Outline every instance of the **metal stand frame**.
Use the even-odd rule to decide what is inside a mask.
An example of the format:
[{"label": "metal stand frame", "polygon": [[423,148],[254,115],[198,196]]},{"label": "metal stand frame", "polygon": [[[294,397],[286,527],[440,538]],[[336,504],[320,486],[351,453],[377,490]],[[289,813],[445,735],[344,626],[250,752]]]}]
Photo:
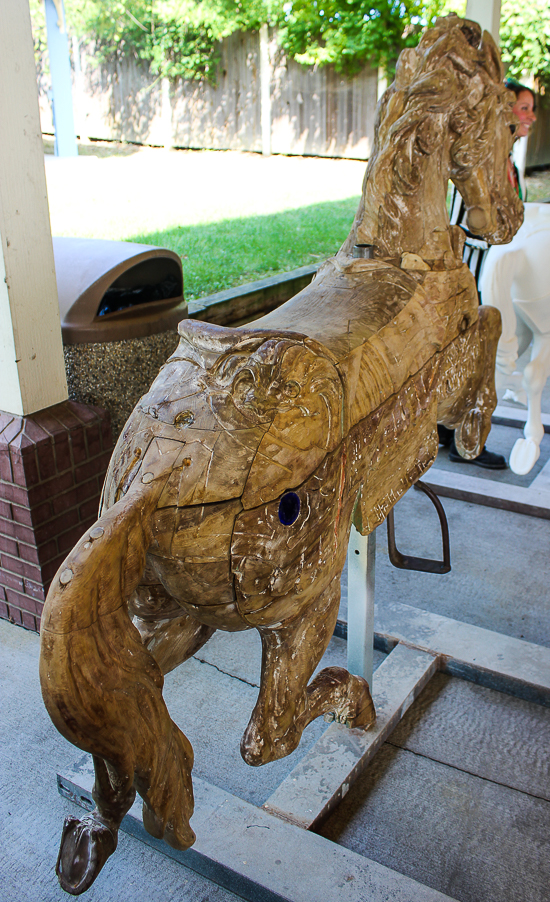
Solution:
[{"label": "metal stand frame", "polygon": [[363,536],[352,526],[349,543],[347,564],[348,572],[348,616],[347,639],[347,668],[350,673],[364,677],[372,688],[373,682],[374,615],[375,595],[375,572],[376,530],[368,536]]}]

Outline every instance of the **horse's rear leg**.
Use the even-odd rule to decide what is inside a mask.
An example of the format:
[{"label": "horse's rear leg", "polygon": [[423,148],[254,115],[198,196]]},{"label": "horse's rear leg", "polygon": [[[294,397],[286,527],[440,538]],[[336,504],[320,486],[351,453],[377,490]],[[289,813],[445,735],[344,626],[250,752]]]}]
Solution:
[{"label": "horse's rear leg", "polygon": [[374,722],[375,714],[368,684],[363,678],[351,675],[343,668],[332,667],[322,670],[308,686],[308,681],[324,653],[333,633],[337,616],[340,591],[340,579],[339,574],[327,588],[301,615],[286,626],[274,629],[260,628],[263,652],[260,692],[250,721],[241,741],[241,754],[248,764],[256,766],[284,757],[297,747],[304,729],[314,719],[322,714],[333,714],[335,718],[353,727],[365,727]]},{"label": "horse's rear leg", "polygon": [[110,768],[102,758],[94,755],[93,759],[95,775],[95,780],[92,795],[97,807],[87,816],[80,819],[71,815],[65,819],[56,868],[56,872],[63,889],[70,894],[79,895],[88,889],[106,861],[115,850],[118,842],[118,829],[123,818],[133,803],[136,791],[128,775],[115,768]]}]

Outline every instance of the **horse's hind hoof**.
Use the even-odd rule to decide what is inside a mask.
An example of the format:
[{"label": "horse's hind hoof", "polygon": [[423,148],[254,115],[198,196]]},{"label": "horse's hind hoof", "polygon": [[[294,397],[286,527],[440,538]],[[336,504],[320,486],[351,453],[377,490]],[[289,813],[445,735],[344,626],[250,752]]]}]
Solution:
[{"label": "horse's hind hoof", "polygon": [[96,819],[92,815],[81,819],[71,816],[65,819],[56,867],[56,872],[62,889],[73,895],[81,895],[91,886],[107,860],[117,847],[117,833]]}]

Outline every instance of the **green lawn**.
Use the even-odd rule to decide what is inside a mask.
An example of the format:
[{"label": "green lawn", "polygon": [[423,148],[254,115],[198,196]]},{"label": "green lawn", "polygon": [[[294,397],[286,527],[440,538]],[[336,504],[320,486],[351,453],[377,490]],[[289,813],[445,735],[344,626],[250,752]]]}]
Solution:
[{"label": "green lawn", "polygon": [[182,257],[186,298],[193,299],[263,277],[319,262],[336,252],[349,232],[357,209],[366,163],[355,160],[274,156],[264,158],[260,154],[212,151],[167,151],[149,148],[95,146],[83,146],[80,158],[64,160],[47,155],[46,166],[52,233],[58,235],[124,240],[169,247]]},{"label": "green lawn", "polygon": [[285,272],[304,265],[318,263],[335,253],[348,235],[360,198],[351,198],[345,200],[321,203],[269,215],[224,220],[220,222],[174,227],[165,230],[133,235],[129,240],[141,243],[167,247],[181,256],[183,262],[186,300],[194,299],[270,275]]}]

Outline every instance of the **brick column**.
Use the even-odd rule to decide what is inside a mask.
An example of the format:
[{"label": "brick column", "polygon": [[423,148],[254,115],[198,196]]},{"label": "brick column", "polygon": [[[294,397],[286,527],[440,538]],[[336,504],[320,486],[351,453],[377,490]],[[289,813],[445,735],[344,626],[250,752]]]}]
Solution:
[{"label": "brick column", "polygon": [[23,417],[0,412],[0,617],[38,632],[45,596],[52,578],[69,551],[96,519],[103,481],[113,447],[109,414],[102,409],[71,401],[67,401]]}]

